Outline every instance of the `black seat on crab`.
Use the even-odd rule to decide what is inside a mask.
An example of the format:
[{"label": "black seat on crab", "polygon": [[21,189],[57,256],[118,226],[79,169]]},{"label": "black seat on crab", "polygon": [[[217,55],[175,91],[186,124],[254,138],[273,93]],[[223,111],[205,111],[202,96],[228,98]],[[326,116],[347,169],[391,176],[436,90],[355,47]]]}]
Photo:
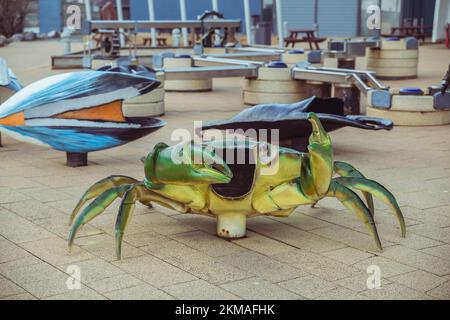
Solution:
[{"label": "black seat on crab", "polygon": [[239,148],[215,148],[215,149],[216,154],[222,155],[233,174],[233,176],[230,183],[224,184],[213,184],[212,187],[215,193],[222,197],[227,198],[238,199],[244,197],[251,192],[254,184],[256,167],[254,155],[252,147],[243,149]]}]

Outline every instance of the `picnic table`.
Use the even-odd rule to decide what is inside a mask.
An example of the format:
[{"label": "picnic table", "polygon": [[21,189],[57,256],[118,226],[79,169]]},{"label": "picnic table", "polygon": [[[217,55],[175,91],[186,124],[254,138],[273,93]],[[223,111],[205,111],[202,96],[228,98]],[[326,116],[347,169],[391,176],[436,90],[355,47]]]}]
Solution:
[{"label": "picnic table", "polygon": [[[317,50],[321,49],[320,48],[318,44],[326,40],[326,38],[315,37],[317,36],[315,34],[317,30],[313,29],[290,29],[289,31],[290,35],[284,39],[285,43],[286,48],[287,47],[291,44],[293,48],[294,47],[296,42],[297,43],[304,42],[308,42],[311,50],[313,50],[313,45],[314,43]],[[299,38],[299,34],[303,34],[305,35]]]},{"label": "picnic table", "polygon": [[393,27],[391,27],[391,34],[387,34],[382,36],[394,37],[398,37],[401,38],[408,37],[412,36],[422,40],[422,42],[425,42],[426,35],[425,30],[428,29],[432,28],[431,26],[419,25],[415,26]]}]

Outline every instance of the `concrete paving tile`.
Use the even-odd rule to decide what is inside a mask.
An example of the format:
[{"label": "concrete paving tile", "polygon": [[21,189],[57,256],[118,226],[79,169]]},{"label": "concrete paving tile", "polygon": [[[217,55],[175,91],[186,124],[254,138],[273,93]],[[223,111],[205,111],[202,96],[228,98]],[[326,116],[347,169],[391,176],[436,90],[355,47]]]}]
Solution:
[{"label": "concrete paving tile", "polygon": [[25,292],[25,290],[14,283],[7,279],[4,278],[0,279],[0,298],[21,294]]},{"label": "concrete paving tile", "polygon": [[399,244],[406,247],[413,249],[423,249],[444,244],[440,241],[439,241],[417,234],[413,232],[409,232],[410,227],[407,227],[406,237],[401,237],[400,229],[396,226],[392,225],[388,225],[379,225],[378,230],[379,234],[382,234],[382,238],[384,241],[388,241],[394,244]]},{"label": "concrete paving tile", "polygon": [[427,292],[427,294],[431,296],[439,299],[450,300],[450,281],[447,281],[439,286]]},{"label": "concrete paving tile", "polygon": [[362,292],[360,294],[368,297],[374,300],[430,300],[425,294],[419,292],[396,283],[390,283],[392,284],[385,285],[378,289],[373,289]]},{"label": "concrete paving tile", "polygon": [[94,256],[86,251],[75,245],[74,245],[70,251],[68,247],[67,241],[60,238],[52,237],[54,238],[40,240],[21,244],[22,247],[33,254],[40,257],[43,260],[51,264],[55,265],[59,265],[73,263],[94,258]]},{"label": "concrete paving tile", "polygon": [[32,198],[44,203],[47,202],[56,201],[69,198],[71,197],[67,194],[58,190],[46,187],[44,187],[40,186],[40,187],[21,189],[20,192],[30,198]]},{"label": "concrete paving tile", "polygon": [[319,228],[331,226],[330,223],[320,219],[314,217],[303,214],[298,210],[302,210],[302,206],[300,208],[293,212],[289,217],[283,218],[271,217],[273,220],[290,225],[297,228],[307,231]]},{"label": "concrete paving tile", "polygon": [[420,292],[425,292],[437,287],[443,283],[447,281],[447,279],[432,274],[421,270],[417,270],[410,273],[408,273],[389,278],[393,282],[399,283],[405,286]]},{"label": "concrete paving tile", "polygon": [[351,265],[362,260],[364,260],[373,256],[373,254],[364,251],[349,247],[345,248],[344,248],[322,253],[322,255],[343,263],[350,265]]},{"label": "concrete paving tile", "polygon": [[368,300],[368,297],[366,297],[346,288],[342,287],[338,287],[334,289],[332,289],[322,294],[315,298],[317,300]]},{"label": "concrete paving tile", "polygon": [[108,299],[115,300],[173,300],[174,298],[166,293],[147,284],[137,286],[123,289],[105,293],[105,295]]},{"label": "concrete paving tile", "polygon": [[353,265],[355,267],[365,272],[369,266],[374,265],[380,267],[381,277],[390,277],[406,273],[411,272],[416,270],[416,268],[394,261],[384,257],[379,256],[375,256],[359,262]]},{"label": "concrete paving tile", "polygon": [[115,265],[127,273],[131,274],[140,279],[148,283],[157,287],[161,287],[190,281],[198,279],[195,276],[168,263],[149,255],[145,255],[139,257],[129,258],[114,262]]},{"label": "concrete paving tile", "polygon": [[126,235],[125,234],[124,241],[135,247],[141,247],[152,244],[157,243],[165,242],[166,241],[170,241],[170,239],[157,233],[154,231],[149,231],[145,232],[132,234]]},{"label": "concrete paving tile", "polygon": [[53,266],[43,262],[24,266],[18,266],[15,268],[11,268],[11,265],[7,264],[0,264],[0,273],[15,283],[21,286],[27,283],[35,282],[40,281],[47,281],[55,278],[60,279],[67,278],[67,275],[62,272]]},{"label": "concrete paving tile", "polygon": [[22,243],[30,241],[35,241],[49,238],[54,237],[54,235],[42,228],[35,225],[29,221],[11,212],[4,210],[0,210],[0,235],[1,235],[12,242],[17,243]]},{"label": "concrete paving tile", "polygon": [[112,277],[100,279],[89,283],[89,287],[100,293],[104,293],[119,290],[137,286],[144,284],[144,282],[131,275],[127,274],[119,274]]},{"label": "concrete paving tile", "polygon": [[164,287],[163,290],[178,299],[185,300],[235,300],[240,298],[233,294],[215,285],[213,285],[203,280],[195,280],[195,281]]},{"label": "concrete paving tile", "polygon": [[270,217],[260,216],[256,216],[258,217],[254,217],[247,220],[247,230],[250,230],[260,234],[269,234],[276,230],[284,229],[290,227],[285,224],[273,219]]},{"label": "concrete paving tile", "polygon": [[[353,291],[354,292],[360,292],[368,290],[367,283],[368,280],[370,275],[366,272],[362,272],[358,274],[347,278],[340,279],[334,282],[334,283],[338,285],[346,288]],[[384,286],[390,284],[391,282],[390,280],[385,278],[381,277],[380,282],[381,286]]]},{"label": "concrete paving tile", "polygon": [[322,294],[333,289],[337,288],[337,286],[331,282],[327,281],[315,276],[310,275],[302,277],[296,279],[283,282],[279,283],[280,286],[284,288],[308,299],[314,299],[318,297]]},{"label": "concrete paving tile", "polygon": [[180,214],[176,215],[170,216],[175,219],[176,219],[181,222],[194,228],[200,230],[209,234],[214,235],[216,234],[216,220],[210,217],[188,214]]},{"label": "concrete paving tile", "polygon": [[152,230],[162,235],[173,235],[186,232],[195,231],[195,229],[190,226],[183,223],[173,218],[157,212],[155,212],[150,214],[140,215],[134,217],[135,222],[148,228],[148,231]]},{"label": "concrete paving tile", "polygon": [[450,246],[449,244],[445,244],[445,245],[438,246],[421,250],[422,252],[438,257],[445,259],[450,260]]},{"label": "concrete paving tile", "polygon": [[67,286],[66,282],[69,276],[67,275],[59,274],[51,279],[35,281],[30,282],[26,282],[23,284],[23,288],[34,296],[40,299],[60,294],[67,293],[70,291]]},{"label": "concrete paving tile", "polygon": [[413,267],[419,269],[432,273],[439,276],[450,274],[450,261],[433,256],[429,255],[425,253],[400,246],[394,246],[384,250],[381,255],[388,258]]},{"label": "concrete paving tile", "polygon": [[46,204],[40,202],[36,200],[31,200],[27,201],[4,204],[3,203],[2,207],[24,218],[33,222],[42,219],[49,219],[62,220],[68,217],[62,212]]},{"label": "concrete paving tile", "polygon": [[312,254],[308,252],[300,251],[294,251],[274,256],[274,258],[287,263],[302,271],[322,278],[329,281],[333,281],[339,279],[348,277],[358,273],[358,269],[335,260],[319,255]]},{"label": "concrete paving tile", "polygon": [[[117,259],[115,248],[115,241],[113,236],[106,234],[99,234],[86,237],[77,238],[75,242],[77,244],[84,250],[97,257],[102,259],[106,261],[116,261]],[[145,252],[128,244],[125,241],[122,245],[122,259],[134,257],[141,256],[145,254]]]},{"label": "concrete paving tile", "polygon": [[48,297],[47,297],[42,300],[106,300],[105,296],[101,295],[93,290],[85,286],[81,286],[81,289],[77,289],[68,291],[67,292]]},{"label": "concrete paving tile", "polygon": [[197,277],[213,284],[224,283],[243,279],[251,277],[251,275],[243,270],[235,267],[224,265],[215,259],[203,253],[198,253],[181,255],[164,258],[164,260],[177,267],[190,273]]},{"label": "concrete paving tile", "polygon": [[[359,232],[345,227],[337,226],[338,225],[330,227],[317,229],[310,231],[313,233],[329,239],[328,241],[334,241],[335,243],[339,243],[344,244],[363,251],[376,250],[376,245],[374,239],[367,233]],[[384,241],[383,237],[384,236],[380,235],[383,247],[385,247],[389,245],[388,241]],[[332,250],[333,248],[330,249],[326,251]]]},{"label": "concrete paving tile", "polygon": [[404,207],[403,210],[406,220],[410,217],[414,219],[433,226],[440,227],[446,227],[450,226],[450,216],[444,214],[448,210],[448,206],[443,207],[439,207],[427,209],[423,210],[412,207]]},{"label": "concrete paving tile", "polygon": [[450,233],[448,229],[446,228],[437,227],[432,225],[426,224],[422,224],[418,225],[412,226],[409,228],[409,232],[415,233],[426,237],[446,243],[450,244]]},{"label": "concrete paving tile", "polygon": [[304,299],[300,296],[283,288],[280,286],[259,278],[250,278],[221,285],[221,287],[228,291],[233,293],[244,299],[251,300],[285,300]]},{"label": "concrete paving tile", "polygon": [[[269,237],[288,244],[295,247],[315,252],[323,252],[341,248],[345,247],[345,245],[341,243],[327,239],[327,238],[308,232],[303,231],[299,229],[291,227],[285,227],[287,228],[277,229],[272,231],[264,234]],[[314,232],[315,230],[311,231]]]},{"label": "concrete paving tile", "polygon": [[90,260],[86,260],[70,264],[61,265],[57,267],[64,272],[70,267],[75,265],[80,268],[81,282],[87,284],[106,278],[114,277],[123,273],[123,271],[111,263],[98,258],[95,258]]},{"label": "concrete paving tile", "polygon": [[2,298],[0,298],[0,300],[37,300],[37,298],[28,293],[22,293],[24,294],[13,295],[15,296],[10,296]]},{"label": "concrete paving tile", "polygon": [[24,201],[28,200],[30,197],[20,192],[9,187],[0,187],[0,204]]},{"label": "concrete paving tile", "polygon": [[300,269],[295,268],[287,264],[278,261],[269,257],[253,252],[244,252],[242,253],[236,254],[220,258],[217,260],[225,265],[231,265],[263,279],[267,280],[273,283],[295,278],[308,274]]},{"label": "concrete paving tile", "polygon": [[210,235],[201,231],[193,231],[195,232],[190,232],[176,235],[171,238],[182,243],[199,251],[203,252],[212,257],[219,257],[237,254],[244,251],[244,249],[234,244],[233,242],[222,239],[216,236]]},{"label": "concrete paving tile", "polygon": [[141,250],[161,259],[186,255],[199,253],[200,252],[184,244],[174,240],[167,239],[166,241],[158,242],[151,243],[151,244],[140,248]]},{"label": "concrete paving tile", "polygon": [[0,264],[5,262],[17,260],[23,258],[30,256],[30,254],[22,248],[7,240],[1,240],[0,243]]},{"label": "concrete paving tile", "polygon": [[256,233],[248,231],[246,237],[241,239],[232,240],[232,242],[240,246],[253,251],[267,255],[275,255],[280,253],[289,251],[293,250],[293,247],[284,243]]},{"label": "concrete paving tile", "polygon": [[[22,177],[16,176],[12,176],[8,177],[0,177],[0,187],[5,187],[13,189],[17,189],[30,188],[42,186],[41,184],[30,179]],[[2,167],[3,165],[3,160],[2,162]]]}]

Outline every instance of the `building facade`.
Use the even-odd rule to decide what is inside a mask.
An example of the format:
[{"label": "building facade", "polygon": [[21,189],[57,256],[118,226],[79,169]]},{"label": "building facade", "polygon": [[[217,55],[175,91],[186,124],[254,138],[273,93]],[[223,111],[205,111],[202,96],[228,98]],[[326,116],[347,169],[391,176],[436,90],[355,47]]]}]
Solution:
[{"label": "building facade", "polygon": [[[368,16],[367,7],[372,4],[380,5],[382,16],[382,33],[389,33],[391,27],[417,23],[432,26],[436,0],[282,0],[282,18],[285,29],[299,28],[304,29],[318,28],[319,36],[361,36],[371,35],[371,31],[367,28],[366,23]],[[47,32],[53,30],[61,31],[64,27],[65,15],[66,10],[69,5],[75,4],[80,6],[84,16],[84,0],[30,0],[30,11],[26,27],[35,29],[39,32]],[[276,26],[276,18],[274,0],[250,0],[251,13],[254,21],[263,20],[270,23],[273,34],[277,33]],[[122,0],[124,19],[145,20],[149,19],[148,6],[147,0]],[[156,20],[180,20],[179,0],[154,0]],[[228,19],[240,19],[244,22],[244,7],[243,0],[218,0],[219,9]],[[186,0],[187,19],[195,19],[206,10],[212,10],[212,0]],[[92,0],[92,19],[98,19],[101,6],[109,0]],[[243,22],[241,31],[245,32],[245,26]]]}]

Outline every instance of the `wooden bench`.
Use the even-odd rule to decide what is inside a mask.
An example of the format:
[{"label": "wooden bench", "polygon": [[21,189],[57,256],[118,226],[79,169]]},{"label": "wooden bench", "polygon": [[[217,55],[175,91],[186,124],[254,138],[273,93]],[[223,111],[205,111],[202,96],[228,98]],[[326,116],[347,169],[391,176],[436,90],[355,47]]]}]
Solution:
[{"label": "wooden bench", "polygon": [[397,38],[413,37],[417,38],[419,40],[421,39],[423,44],[424,43],[427,35],[425,31],[424,30],[432,28],[430,26],[420,25],[416,25],[418,26],[398,27],[392,27],[391,29],[391,33],[389,34],[384,34],[381,36],[388,37],[399,37]]},{"label": "wooden bench", "polygon": [[[317,37],[315,35],[316,30],[312,29],[297,29],[295,30],[289,30],[290,34],[288,37],[284,38],[285,45],[287,48],[290,44],[294,48],[295,44],[297,43],[308,42],[311,50],[313,50],[313,43],[318,51],[319,49],[320,51],[319,43],[324,42],[327,38]],[[306,35],[300,38],[297,36],[302,33]]]}]

